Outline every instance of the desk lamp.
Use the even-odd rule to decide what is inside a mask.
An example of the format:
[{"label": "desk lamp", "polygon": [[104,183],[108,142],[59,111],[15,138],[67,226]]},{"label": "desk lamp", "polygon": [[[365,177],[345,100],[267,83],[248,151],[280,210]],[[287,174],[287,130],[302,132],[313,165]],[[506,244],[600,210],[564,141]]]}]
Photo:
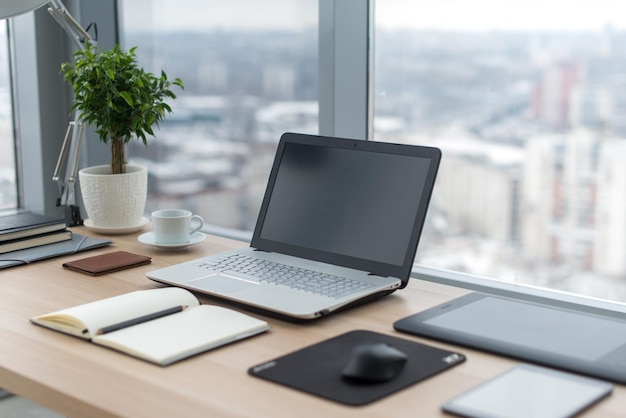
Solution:
[{"label": "desk lamp", "polygon": [[[80,208],[76,205],[75,186],[79,161],[80,149],[83,133],[83,125],[80,121],[80,116],[77,111],[73,120],[69,123],[52,180],[58,184],[60,195],[56,206],[65,206],[65,219],[69,226],[82,225],[83,221],[80,214]],[[90,44],[95,45],[95,41],[86,31],[80,25],[68,12],[61,0],[4,0],[0,6],[0,19],[10,18],[36,9],[44,5],[49,4],[48,11],[71,38],[79,49],[85,49],[85,41],[89,41]],[[66,156],[68,160],[66,167],[65,177],[61,178],[59,174]]]}]

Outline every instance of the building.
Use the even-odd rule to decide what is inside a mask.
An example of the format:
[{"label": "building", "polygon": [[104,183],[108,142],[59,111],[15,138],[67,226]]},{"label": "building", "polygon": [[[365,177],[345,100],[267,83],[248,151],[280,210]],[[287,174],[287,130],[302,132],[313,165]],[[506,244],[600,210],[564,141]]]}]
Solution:
[{"label": "building", "polygon": [[523,152],[517,147],[484,142],[473,139],[458,137],[438,144],[444,153],[437,181],[436,191],[432,208],[445,217],[450,224],[461,233],[469,235],[476,235],[502,242],[518,241],[518,211],[519,189]]}]

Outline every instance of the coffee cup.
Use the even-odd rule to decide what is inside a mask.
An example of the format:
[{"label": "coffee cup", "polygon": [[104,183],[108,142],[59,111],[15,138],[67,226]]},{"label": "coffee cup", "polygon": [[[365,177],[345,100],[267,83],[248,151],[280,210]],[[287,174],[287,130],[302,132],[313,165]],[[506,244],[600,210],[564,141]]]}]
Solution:
[{"label": "coffee cup", "polygon": [[152,212],[152,219],[154,238],[155,244],[184,244],[189,242],[191,235],[199,231],[204,224],[203,218],[187,210],[177,209],[163,209]]}]

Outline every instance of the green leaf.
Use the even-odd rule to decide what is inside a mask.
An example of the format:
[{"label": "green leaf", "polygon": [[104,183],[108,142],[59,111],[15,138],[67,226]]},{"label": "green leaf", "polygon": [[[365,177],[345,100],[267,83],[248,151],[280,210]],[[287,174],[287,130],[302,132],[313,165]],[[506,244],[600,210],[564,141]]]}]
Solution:
[{"label": "green leaf", "polygon": [[121,91],[120,94],[129,106],[133,107],[134,105],[132,96],[126,91]]}]

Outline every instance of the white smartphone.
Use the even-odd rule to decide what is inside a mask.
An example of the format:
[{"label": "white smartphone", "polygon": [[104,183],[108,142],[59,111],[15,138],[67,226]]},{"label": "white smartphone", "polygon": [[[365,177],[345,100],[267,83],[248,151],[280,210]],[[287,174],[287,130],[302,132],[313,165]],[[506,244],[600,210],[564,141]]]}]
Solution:
[{"label": "white smartphone", "polygon": [[470,418],[521,418],[534,417],[551,418],[572,417],[610,394],[613,389],[613,384],[599,380],[528,364],[521,364],[506,372],[446,402],[442,407],[443,411]]}]

